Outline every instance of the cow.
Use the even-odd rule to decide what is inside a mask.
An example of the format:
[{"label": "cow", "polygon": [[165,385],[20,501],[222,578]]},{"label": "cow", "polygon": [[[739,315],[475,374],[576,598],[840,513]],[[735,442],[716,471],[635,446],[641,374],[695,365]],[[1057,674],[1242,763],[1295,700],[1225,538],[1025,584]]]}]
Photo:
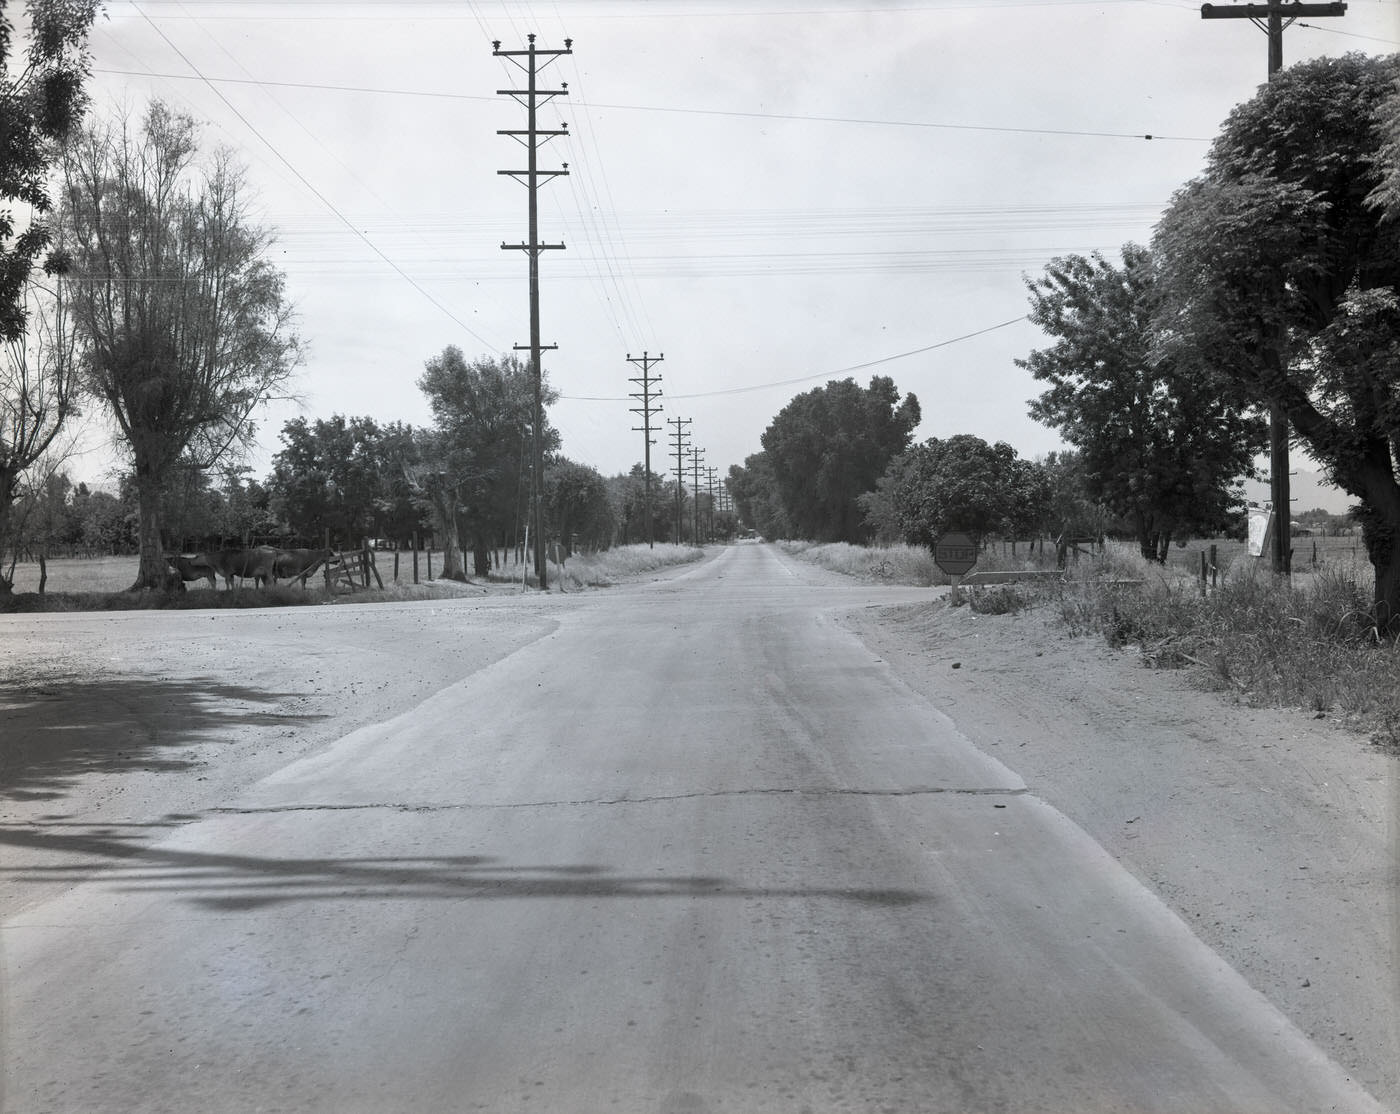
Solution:
[{"label": "cow", "polygon": [[222,576],[228,589],[232,589],[236,578],[254,580],[255,586],[260,587],[276,581],[275,565],[277,550],[269,545],[246,549],[225,549],[211,552],[204,555],[210,566]]},{"label": "cow", "polygon": [[278,549],[275,560],[274,567],[275,578],[291,580],[300,579],[302,587],[306,587],[308,577],[335,555],[332,549],[298,549]]},{"label": "cow", "polygon": [[217,586],[215,569],[204,554],[166,554],[165,558],[168,564],[177,577],[178,590],[185,591],[185,582],[207,579],[210,588],[214,590]]}]

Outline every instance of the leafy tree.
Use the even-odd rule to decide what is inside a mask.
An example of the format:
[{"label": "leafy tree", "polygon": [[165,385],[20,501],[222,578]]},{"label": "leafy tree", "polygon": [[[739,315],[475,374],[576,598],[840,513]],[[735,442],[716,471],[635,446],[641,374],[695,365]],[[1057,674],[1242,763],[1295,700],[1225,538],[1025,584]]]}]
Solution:
[{"label": "leafy tree", "polygon": [[932,438],[911,448],[892,462],[881,490],[906,542],[932,547],[943,533],[963,531],[979,541],[990,535],[1005,534],[1014,535],[1039,521],[1048,502],[1049,490],[1044,473],[1035,463],[1019,459],[1013,447],[1003,441],[992,445],[973,435],[959,435],[943,440]]},{"label": "leafy tree", "polygon": [[[618,536],[623,545],[647,540],[647,530],[644,465],[639,462],[628,473],[610,477],[607,481],[617,521]],[[653,472],[651,498],[652,538],[663,542],[674,536],[675,491],[674,482]]]},{"label": "leafy tree", "polygon": [[[26,318],[26,330],[11,339],[0,339],[0,553],[6,545],[19,540],[20,524],[13,517],[14,502],[21,496],[25,474],[54,455],[60,455],[58,438],[67,419],[77,412],[78,363],[73,330],[60,279],[45,282],[32,277],[25,285],[20,307]],[[0,595],[8,595],[13,585],[9,576],[0,575]],[[47,474],[55,465],[51,459],[39,471]]]},{"label": "leafy tree", "polygon": [[1144,557],[1163,562],[1173,538],[1216,528],[1236,498],[1235,483],[1240,476],[1252,474],[1254,456],[1264,448],[1265,424],[1236,393],[1225,389],[1197,358],[1166,346],[1155,316],[1159,297],[1153,257],[1147,250],[1129,243],[1123,247],[1121,267],[1095,253],[1089,257],[1073,255],[1053,260],[1042,278],[1026,280],[1031,295],[1031,318],[1055,343],[1015,362],[1051,387],[1030,405],[1031,416],[1054,429],[1079,450],[1088,496],[1130,521]]},{"label": "leafy tree", "polygon": [[857,501],[859,496],[873,489],[891,460],[908,447],[921,416],[918,401],[912,393],[902,401],[892,379],[877,376],[863,389],[851,379],[832,382],[796,397],[775,417],[761,438],[778,497],[789,525],[798,536],[824,541],[865,542],[871,535]]},{"label": "leafy tree", "polygon": [[1090,496],[1088,478],[1082,454],[1071,451],[1050,452],[1040,464],[1045,475],[1049,490],[1045,521],[1056,542],[1057,563],[1062,568],[1066,562],[1070,541],[1075,538],[1101,538],[1109,529],[1113,514]]},{"label": "leafy tree", "polygon": [[[32,0],[24,6],[30,34],[21,61],[11,57],[15,42],[5,0],[0,0],[0,347],[0,546],[1,553],[7,545],[20,543],[21,524],[12,518],[15,501],[21,497],[25,473],[49,454],[66,419],[75,412],[76,367],[69,316],[56,271],[63,269],[63,258],[43,258],[51,246],[49,176],[60,145],[70,133],[87,103],[82,84],[90,72],[87,37],[98,4],[79,0]],[[13,588],[9,575],[0,575],[0,596]],[[23,218],[17,221],[12,205],[23,206]],[[35,269],[42,260],[45,278]]]},{"label": "leafy tree", "polygon": [[793,536],[793,529],[788,519],[767,452],[758,452],[747,457],[743,465],[732,465],[729,470],[728,483],[740,521],[764,538],[787,538]]},{"label": "leafy tree", "polygon": [[132,552],[136,546],[136,513],[133,507],[119,496],[103,490],[89,490],[85,484],[80,484],[72,499],[72,511],[77,529],[75,541],[89,551],[111,555]]},{"label": "leafy tree", "polygon": [[576,547],[588,550],[609,548],[617,526],[617,520],[606,481],[594,468],[562,458],[557,458],[546,466],[544,491],[547,524],[550,531],[560,542],[566,555],[572,555]]},{"label": "leafy tree", "polygon": [[1166,321],[1175,342],[1235,389],[1282,408],[1293,429],[1333,483],[1355,496],[1364,540],[1375,574],[1375,619],[1379,628],[1400,636],[1400,299],[1400,221],[1385,218],[1388,202],[1393,212],[1395,176],[1383,153],[1394,150],[1395,91],[1400,59],[1350,55],[1307,62],[1282,72],[1230,116],[1210,151],[1206,173],[1179,192],[1159,226],[1155,243],[1164,263]]},{"label": "leafy tree", "polygon": [[[51,209],[50,174],[62,144],[76,127],[88,102],[82,85],[91,72],[87,38],[99,5],[97,0],[28,0],[24,7],[30,33],[21,64],[12,59],[14,35],[5,0],[0,0],[0,341],[17,342],[26,334],[33,269],[52,245],[53,230],[45,218]],[[18,202],[28,210],[20,232],[11,205]],[[63,268],[62,258],[44,259],[44,269],[51,273]]]},{"label": "leafy tree", "polygon": [[[468,364],[459,348],[449,345],[440,355],[427,361],[418,385],[426,395],[436,421],[442,481],[455,492],[470,539],[475,575],[489,574],[492,545],[512,538],[518,522],[523,521],[529,494],[530,442],[534,411],[532,375],[528,366],[514,356],[482,357]],[[558,450],[559,436],[545,419],[543,447],[546,457]],[[545,384],[543,398],[545,407],[554,403],[559,395]]]},{"label": "leafy tree", "polygon": [[367,537],[391,537],[402,540],[421,528],[422,507],[412,492],[407,471],[419,463],[419,449],[412,428],[398,422],[381,426],[372,417],[347,417],[337,414],[328,419],[294,419],[285,423],[280,436],[284,447],[274,455],[267,485],[273,509],[290,532],[318,546],[328,530],[335,544],[354,546]]},{"label": "leafy tree", "polygon": [[200,162],[196,122],[156,101],[137,126],[127,119],[91,123],[67,150],[64,167],[66,189],[65,244],[72,254],[73,312],[86,345],[87,386],[104,403],[130,455],[139,501],[140,564],[133,589],[163,587],[172,581],[163,556],[162,492],[179,462],[207,469],[252,442],[254,410],[283,389],[301,355],[280,273],[265,258],[271,235],[251,221],[240,172],[226,151]]}]

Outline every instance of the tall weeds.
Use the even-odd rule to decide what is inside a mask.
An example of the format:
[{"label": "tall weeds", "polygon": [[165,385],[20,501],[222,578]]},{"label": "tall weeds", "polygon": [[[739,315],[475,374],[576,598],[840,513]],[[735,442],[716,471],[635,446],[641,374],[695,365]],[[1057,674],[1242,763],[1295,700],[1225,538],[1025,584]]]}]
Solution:
[{"label": "tall weeds", "polygon": [[1207,590],[1190,574],[1149,564],[1112,546],[1107,554],[1072,582],[1061,601],[1061,615],[1073,632],[1100,632],[1112,645],[1137,644],[1147,662],[1158,667],[1197,666],[1210,683],[1254,705],[1288,706],[1352,717],[1378,728],[1377,741],[1386,746],[1400,741],[1400,647],[1381,639],[1368,611],[1373,587],[1364,571],[1347,565],[1323,566],[1315,573],[1295,574],[1291,584],[1260,570],[1253,561],[1239,561],[1216,587]]}]

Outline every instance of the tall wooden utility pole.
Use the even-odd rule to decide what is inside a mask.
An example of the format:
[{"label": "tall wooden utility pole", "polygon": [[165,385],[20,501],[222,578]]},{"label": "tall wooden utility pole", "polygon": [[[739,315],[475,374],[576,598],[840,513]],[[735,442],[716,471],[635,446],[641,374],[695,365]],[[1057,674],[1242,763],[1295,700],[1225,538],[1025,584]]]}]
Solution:
[{"label": "tall wooden utility pole", "polygon": [[654,549],[652,504],[651,500],[652,484],[651,459],[650,449],[653,444],[651,419],[653,414],[661,412],[662,407],[653,401],[661,392],[651,388],[661,381],[661,376],[650,376],[650,366],[664,360],[664,353],[652,359],[645,350],[641,358],[626,357],[628,362],[639,365],[643,371],[640,377],[631,377],[628,381],[640,385],[640,390],[629,394],[642,404],[629,410],[642,416],[644,427],[633,427],[633,431],[644,431],[644,503],[648,547]]},{"label": "tall wooden utility pole", "polygon": [[676,471],[677,485],[675,523],[676,546],[680,546],[682,541],[683,496],[684,488],[684,459],[688,445],[688,435],[683,428],[692,424],[692,419],[677,418],[667,419],[667,424],[675,427],[672,433],[673,441],[672,453],[676,459]]},{"label": "tall wooden utility pole", "polygon": [[530,345],[514,345],[516,351],[529,349],[534,396],[532,514],[535,531],[534,563],[539,589],[547,589],[547,576],[543,497],[543,437],[544,425],[541,355],[542,348],[555,349],[557,345],[542,346],[540,340],[539,292],[539,257],[543,250],[563,250],[564,244],[539,243],[537,194],[541,179],[548,181],[568,174],[567,163],[560,170],[541,170],[538,166],[538,151],[541,144],[557,136],[567,135],[567,123],[559,129],[540,129],[537,125],[537,108],[556,97],[567,95],[567,83],[556,90],[538,88],[538,72],[561,56],[571,54],[571,39],[565,39],[565,49],[540,50],[535,47],[535,34],[529,34],[527,50],[502,51],[500,40],[493,41],[493,56],[507,58],[527,75],[527,88],[497,90],[497,94],[511,97],[527,109],[527,127],[522,130],[498,130],[497,134],[513,137],[527,149],[528,158],[526,170],[499,170],[498,174],[512,177],[526,186],[528,194],[528,241],[520,244],[501,244],[502,250],[523,250],[529,259]]},{"label": "tall wooden utility pole", "polygon": [[[1339,17],[1345,14],[1347,6],[1344,2],[1306,3],[1289,0],[1267,0],[1267,2],[1238,5],[1203,4],[1201,10],[1202,19],[1249,19],[1266,32],[1268,39],[1268,59],[1267,74],[1270,81],[1283,66],[1282,39],[1284,29],[1300,17]],[[1276,574],[1287,576],[1291,574],[1291,496],[1289,480],[1289,430],[1287,416],[1280,402],[1270,402],[1270,495],[1274,520],[1272,566]]]},{"label": "tall wooden utility pole", "polygon": [[713,466],[707,466],[705,470],[707,475],[708,510],[708,526],[707,535],[712,541],[715,536],[714,520],[715,510],[715,482],[718,469]]},{"label": "tall wooden utility pole", "polygon": [[693,471],[693,495],[694,499],[693,516],[693,543],[697,546],[702,545],[700,526],[700,506],[699,501],[700,485],[699,476],[705,451],[697,447],[691,449],[691,455]]}]

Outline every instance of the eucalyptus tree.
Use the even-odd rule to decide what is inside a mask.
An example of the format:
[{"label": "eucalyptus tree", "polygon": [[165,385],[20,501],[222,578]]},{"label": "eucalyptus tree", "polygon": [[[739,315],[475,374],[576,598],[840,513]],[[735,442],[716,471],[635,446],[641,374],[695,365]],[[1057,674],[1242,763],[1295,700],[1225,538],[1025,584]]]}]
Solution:
[{"label": "eucalyptus tree", "polygon": [[1163,264],[1163,327],[1175,346],[1206,366],[1228,387],[1282,408],[1295,433],[1332,481],[1355,497],[1368,555],[1375,572],[1374,615],[1379,628],[1400,636],[1400,218],[1395,168],[1386,162],[1396,151],[1396,92],[1400,58],[1353,55],[1308,61],[1281,72],[1232,113],[1211,148],[1205,173],[1180,191],[1158,227],[1154,244]]},{"label": "eucalyptus tree", "polygon": [[125,115],[90,122],[65,152],[63,221],[74,315],[85,345],[87,388],[104,404],[130,460],[139,502],[139,570],[133,589],[162,587],[171,582],[163,556],[161,493],[176,466],[207,468],[236,455],[253,441],[256,409],[284,393],[302,353],[281,273],[267,259],[273,235],[255,222],[242,170],[227,149],[201,153],[196,121],[154,100],[139,121]]}]

